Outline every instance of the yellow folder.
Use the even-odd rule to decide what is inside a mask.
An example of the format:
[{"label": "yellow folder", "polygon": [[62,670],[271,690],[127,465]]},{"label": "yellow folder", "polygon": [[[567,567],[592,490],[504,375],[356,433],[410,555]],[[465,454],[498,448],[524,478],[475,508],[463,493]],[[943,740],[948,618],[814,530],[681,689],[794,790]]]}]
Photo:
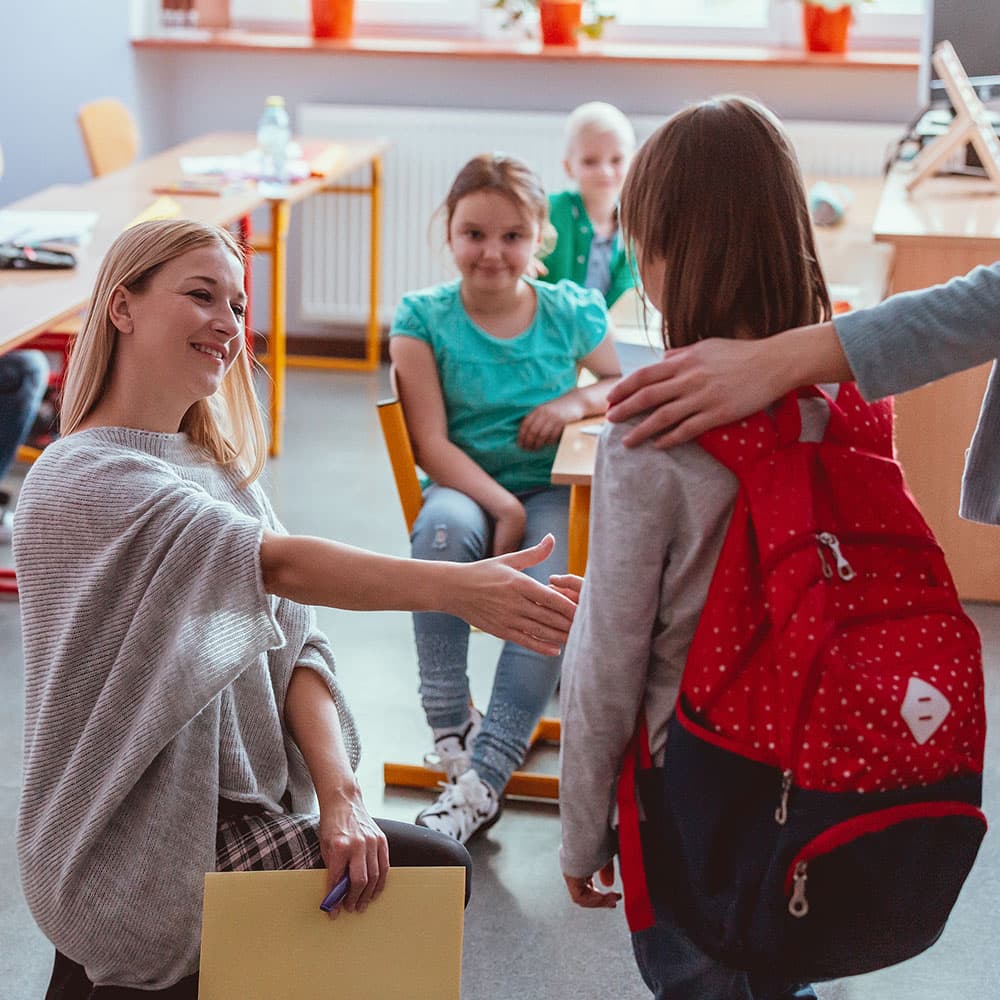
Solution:
[{"label": "yellow folder", "polygon": [[318,907],[327,889],[325,870],[275,872],[209,873],[205,878],[199,1000],[329,1000],[333,997],[354,1000],[460,1000],[465,869],[461,868],[393,868],[389,872],[385,892],[360,915],[343,912],[333,921]]}]

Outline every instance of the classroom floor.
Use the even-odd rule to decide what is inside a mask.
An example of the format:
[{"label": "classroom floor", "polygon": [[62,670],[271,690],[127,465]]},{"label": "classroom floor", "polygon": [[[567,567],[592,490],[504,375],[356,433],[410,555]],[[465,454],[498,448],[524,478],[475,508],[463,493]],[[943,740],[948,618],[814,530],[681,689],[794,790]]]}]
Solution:
[{"label": "classroom floor", "polygon": [[[511,801],[501,822],[471,847],[476,866],[472,901],[467,912],[463,980],[465,1000],[613,998],[635,1000],[649,996],[636,971],[621,910],[587,912],[571,906],[558,867],[558,815],[555,805]],[[407,554],[407,540],[375,416],[375,401],[386,394],[387,376],[291,371],[284,455],[271,463],[264,480],[280,517],[291,531],[320,535],[394,554]],[[432,794],[382,788],[382,761],[419,762],[430,743],[416,696],[416,670],[408,616],[401,614],[364,615],[320,609],[319,620],[332,639],[340,671],[365,743],[360,775],[367,802],[374,815],[411,820]],[[818,987],[821,1000],[952,1000],[997,996],[1000,955],[995,945],[1000,929],[1000,848],[991,834],[941,941],[930,952],[894,969]],[[53,951],[35,927],[19,890],[13,841],[21,770],[22,662],[17,603],[0,600],[0,998],[31,1000],[44,996]],[[990,718],[1000,720],[1000,607],[972,606],[970,611],[984,634]],[[472,636],[472,686],[478,704],[486,706],[498,644],[491,636]],[[986,807],[988,814],[998,815],[1000,745],[993,733],[989,740]],[[547,751],[536,766],[555,768],[554,752]],[[0,565],[10,565],[10,549],[0,546]]]}]

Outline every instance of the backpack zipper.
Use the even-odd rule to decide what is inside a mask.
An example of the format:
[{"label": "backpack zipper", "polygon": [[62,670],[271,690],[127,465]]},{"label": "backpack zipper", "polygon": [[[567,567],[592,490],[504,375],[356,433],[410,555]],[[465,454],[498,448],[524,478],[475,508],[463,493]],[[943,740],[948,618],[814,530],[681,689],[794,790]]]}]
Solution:
[{"label": "backpack zipper", "polygon": [[828,579],[832,577],[833,572],[824,555],[824,547],[829,549],[835,560],[837,574],[842,581],[851,581],[857,574],[841,551],[839,538],[831,532],[822,531],[816,533],[818,551],[824,577]]}]

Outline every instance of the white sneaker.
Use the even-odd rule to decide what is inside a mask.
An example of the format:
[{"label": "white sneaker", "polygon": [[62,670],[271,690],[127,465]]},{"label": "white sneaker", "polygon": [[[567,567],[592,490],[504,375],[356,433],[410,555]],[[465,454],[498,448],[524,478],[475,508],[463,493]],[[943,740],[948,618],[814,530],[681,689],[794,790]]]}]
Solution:
[{"label": "white sneaker", "polygon": [[463,844],[467,843],[473,836],[488,829],[498,821],[501,811],[501,802],[496,792],[482,780],[474,769],[469,769],[459,776],[453,784],[444,784],[442,792],[434,804],[419,813],[415,820],[416,824],[442,833]]},{"label": "white sneaker", "polygon": [[0,514],[0,545],[8,545],[12,542],[13,520],[13,512],[4,509]]},{"label": "white sneaker", "polygon": [[459,776],[470,769],[474,742],[482,727],[483,715],[476,707],[470,706],[469,716],[464,724],[457,728],[437,728],[433,730],[434,738],[434,750],[424,755],[424,763],[429,769],[444,772],[449,782],[454,782]]}]

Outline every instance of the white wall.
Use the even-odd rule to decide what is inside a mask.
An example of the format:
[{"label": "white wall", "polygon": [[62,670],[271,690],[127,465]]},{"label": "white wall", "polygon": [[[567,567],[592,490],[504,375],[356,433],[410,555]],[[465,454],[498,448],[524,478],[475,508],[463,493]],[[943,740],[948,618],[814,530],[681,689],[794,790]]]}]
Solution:
[{"label": "white wall", "polygon": [[74,118],[79,104],[96,97],[115,96],[134,106],[136,93],[135,60],[128,39],[128,0],[33,0],[29,3],[4,0],[0,3],[0,139],[5,155],[5,173],[0,182],[0,205],[53,184],[84,181],[90,176]]},{"label": "white wall", "polygon": [[[5,149],[8,173],[0,183],[0,204],[54,183],[83,181],[88,175],[74,118],[78,104],[99,96],[118,96],[136,111],[143,136],[143,152],[152,153],[203,132],[223,129],[252,130],[266,95],[282,93],[293,110],[301,102],[500,108],[564,111],[585,100],[605,99],[632,113],[665,115],[686,103],[716,93],[737,91],[758,97],[785,118],[904,122],[916,111],[917,71],[876,69],[848,71],[810,67],[521,60],[245,52],[130,48],[128,0],[43,0],[14,4],[0,4],[0,139]],[[297,247],[293,238],[290,266],[289,319],[292,330],[309,330],[298,318]],[[266,316],[262,302],[256,318]]]}]

